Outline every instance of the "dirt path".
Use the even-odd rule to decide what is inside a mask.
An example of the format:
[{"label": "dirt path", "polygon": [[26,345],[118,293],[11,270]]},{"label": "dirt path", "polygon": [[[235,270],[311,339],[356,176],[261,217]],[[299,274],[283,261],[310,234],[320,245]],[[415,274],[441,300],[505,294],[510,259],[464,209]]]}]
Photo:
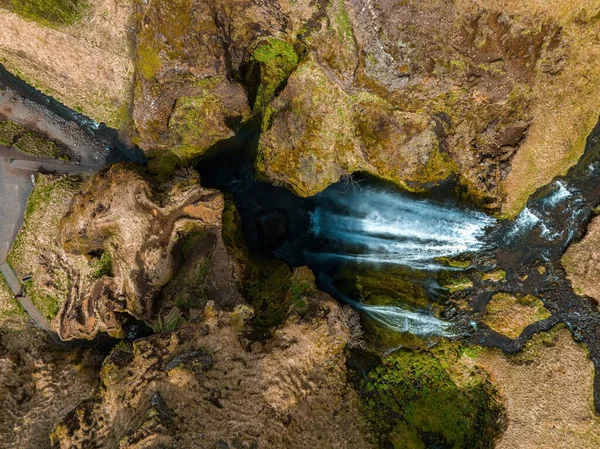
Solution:
[{"label": "dirt path", "polygon": [[66,174],[90,173],[99,170],[102,166],[87,166],[60,162],[31,157],[11,148],[0,146],[0,272],[7,281],[14,296],[37,326],[48,334],[52,341],[57,345],[67,347],[73,344],[63,342],[51,328],[50,324],[28,297],[23,294],[22,286],[18,278],[6,261],[7,256],[23,222],[24,215],[29,196],[33,188],[32,175],[39,171]]}]

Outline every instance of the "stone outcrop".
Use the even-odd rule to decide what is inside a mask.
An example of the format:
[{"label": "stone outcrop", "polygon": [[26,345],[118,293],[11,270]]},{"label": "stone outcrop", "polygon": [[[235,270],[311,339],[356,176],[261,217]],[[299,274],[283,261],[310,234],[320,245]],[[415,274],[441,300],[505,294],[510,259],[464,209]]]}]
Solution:
[{"label": "stone outcrop", "polygon": [[[235,286],[235,269],[229,261],[221,236],[221,216],[224,199],[219,192],[201,187],[196,173],[192,169],[162,184],[148,177],[132,166],[116,165],[90,179],[75,198],[68,214],[62,220],[59,233],[62,246],[69,254],[66,262],[70,267],[70,289],[56,319],[60,335],[63,339],[91,338],[101,331],[119,337],[123,332],[124,316],[129,315],[152,324],[159,314],[164,316],[173,308],[183,309],[204,306],[186,303],[187,288],[203,288],[223,305],[235,305],[240,299]],[[198,257],[183,259],[180,254],[187,245],[194,245],[193,251]],[[87,270],[79,269],[81,258],[88,258]],[[163,290],[169,293],[167,300],[161,301]]]},{"label": "stone outcrop", "polygon": [[358,412],[356,392],[346,383],[344,347],[349,337],[349,330],[340,306],[330,300],[322,303],[318,315],[309,320],[290,319],[273,332],[273,338],[262,342],[247,341],[236,329],[241,308],[231,313],[223,313],[210,304],[205,308],[203,321],[188,324],[176,331],[136,341],[132,347],[121,345],[114,349],[103,365],[100,388],[89,401],[84,402],[68,414],[53,433],[51,439],[53,448],[118,447],[123,449],[159,447],[198,448],[298,448],[315,447],[332,448],[371,448],[365,436],[365,422]]},{"label": "stone outcrop", "polygon": [[93,394],[98,384],[98,376],[103,357],[98,352],[90,350],[76,350],[69,352],[58,352],[45,340],[42,332],[32,329],[22,329],[18,332],[7,332],[4,328],[0,333],[0,449],[19,448],[48,448],[48,435],[66,413]]},{"label": "stone outcrop", "polygon": [[[410,189],[427,187],[455,175],[469,198],[483,207],[515,213],[530,193],[572,164],[583,149],[583,141],[595,121],[595,111],[588,99],[598,95],[598,80],[580,86],[577,81],[583,67],[591,68],[583,55],[596,35],[588,11],[571,8],[561,17],[552,9],[512,1],[496,2],[405,2],[401,7],[385,0],[314,2],[305,1],[260,3],[247,8],[238,1],[182,0],[174,3],[154,0],[138,12],[138,83],[135,118],[141,146],[157,159],[156,168],[166,170],[202,154],[216,142],[231,137],[242,122],[258,115],[263,121],[257,169],[265,179],[287,186],[302,195],[311,195],[354,171],[366,171]],[[576,97],[580,104],[570,112],[570,121],[551,114]],[[557,131],[541,132],[554,119]],[[548,152],[543,158],[535,151],[543,146]],[[576,86],[566,97],[566,85]],[[546,107],[550,97],[555,107]],[[534,155],[539,166],[531,166]],[[180,24],[166,27],[167,22]]]}]

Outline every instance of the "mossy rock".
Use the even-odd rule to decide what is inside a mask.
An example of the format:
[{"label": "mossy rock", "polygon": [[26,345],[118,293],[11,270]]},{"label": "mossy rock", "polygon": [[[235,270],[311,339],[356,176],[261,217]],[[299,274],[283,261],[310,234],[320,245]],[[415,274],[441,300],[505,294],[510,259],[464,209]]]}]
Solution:
[{"label": "mossy rock", "polygon": [[[250,100],[253,105],[254,112],[262,112],[281,88],[298,64],[299,58],[293,46],[287,42],[283,40],[271,37],[257,46],[252,55],[248,74],[255,77],[257,69],[259,81],[256,86],[249,86],[254,91]],[[250,79],[245,80],[251,83]],[[254,100],[252,103],[252,96]]]},{"label": "mossy rock", "polygon": [[398,305],[413,308],[424,308],[432,305],[424,285],[426,278],[425,274],[401,267],[395,266],[381,267],[377,269],[367,270],[362,266],[347,263],[336,278],[336,282],[346,291],[352,295],[359,295],[365,304],[374,305]]},{"label": "mossy rock", "polygon": [[437,122],[424,114],[403,112],[379,96],[364,91],[354,94],[346,92],[326,74],[321,66],[311,55],[299,64],[287,81],[286,87],[265,110],[256,162],[257,173],[266,179],[286,186],[302,197],[318,193],[347,174],[362,171],[393,182],[402,187],[413,190],[427,187],[445,180],[459,168],[446,152],[441,142],[443,131]]},{"label": "mossy rock", "polygon": [[208,300],[207,281],[211,265],[210,257],[216,244],[216,237],[211,233],[201,230],[194,230],[179,239],[173,251],[173,256],[177,267],[174,275],[161,292],[162,299],[160,303],[167,307],[177,306],[181,312],[186,313],[191,309],[202,309]]},{"label": "mossy rock", "polygon": [[485,374],[475,370],[470,371],[466,382],[456,383],[449,369],[459,363],[451,350],[448,360],[443,352],[438,354],[402,349],[385,358],[382,365],[369,372],[361,384],[364,412],[375,433],[376,438],[381,446],[397,448],[419,448],[430,447],[454,449],[466,449],[493,448],[495,438],[502,432],[504,414],[503,407],[497,400],[497,393]]},{"label": "mossy rock", "polygon": [[[202,154],[218,142],[233,137],[240,124],[249,118],[250,112],[248,108],[232,109],[226,105],[226,98],[216,93],[208,86],[200,95],[191,97],[180,97],[176,102],[168,123],[168,128],[174,140],[173,153],[183,161],[190,161]],[[219,84],[218,79],[215,84]]]}]

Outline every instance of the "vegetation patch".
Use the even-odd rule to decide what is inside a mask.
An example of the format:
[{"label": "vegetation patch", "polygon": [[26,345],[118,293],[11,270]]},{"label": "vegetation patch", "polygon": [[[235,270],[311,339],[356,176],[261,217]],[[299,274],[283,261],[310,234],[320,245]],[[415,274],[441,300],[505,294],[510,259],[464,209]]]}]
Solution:
[{"label": "vegetation patch", "polygon": [[250,251],[243,238],[241,230],[241,218],[232,200],[226,200],[223,216],[223,236],[226,246],[241,268],[242,272],[243,296],[252,306],[255,312],[252,324],[259,330],[266,331],[280,324],[285,320],[293,300],[299,301],[305,288],[301,280],[297,280],[291,296],[290,291],[293,285],[292,273],[284,262]]},{"label": "vegetation patch", "polygon": [[97,279],[107,276],[112,277],[113,273],[112,259],[110,254],[108,251],[104,251],[99,259],[95,260],[92,264],[92,276]]},{"label": "vegetation patch", "polygon": [[255,99],[253,107],[254,111],[263,111],[264,109],[282,87],[287,79],[298,64],[299,60],[298,56],[292,45],[280,39],[274,38],[268,38],[265,43],[256,48],[252,56],[253,63],[257,64],[260,71],[260,82],[256,89]]},{"label": "vegetation patch", "polygon": [[41,134],[33,131],[28,131],[26,127],[8,119],[0,119],[0,144],[9,147],[14,147],[23,152],[34,156],[39,157],[69,161],[70,159],[67,151],[48,138]]},{"label": "vegetation patch", "polygon": [[203,308],[208,300],[207,291],[207,279],[210,271],[211,261],[209,256],[216,243],[215,236],[203,230],[194,230],[180,239],[174,249],[173,256],[178,268],[173,277],[163,289],[161,294],[163,298],[160,303],[171,307],[175,306],[186,316],[191,309]]},{"label": "vegetation patch", "polygon": [[69,25],[74,23],[81,17],[87,6],[87,0],[11,0],[11,2],[14,12],[24,17],[35,21],[46,26],[57,27]]},{"label": "vegetation patch", "polygon": [[464,274],[459,272],[451,271],[441,271],[438,276],[438,281],[441,286],[449,290],[450,293],[453,293],[457,291],[464,290],[468,289],[473,287],[473,281]]},{"label": "vegetation patch", "polygon": [[447,344],[434,353],[402,349],[384,358],[382,365],[371,370],[361,382],[360,387],[363,400],[363,410],[374,431],[379,447],[402,448],[478,449],[493,447],[495,439],[502,431],[504,411],[502,406],[497,400],[497,393],[487,376],[480,371],[466,367],[458,359],[460,348]]},{"label": "vegetation patch", "polygon": [[138,67],[141,73],[145,79],[149,80],[153,79],[162,67],[162,61],[160,56],[157,50],[150,46],[138,46],[137,52],[138,58]]},{"label": "vegetation patch", "polygon": [[[30,196],[26,209],[23,225],[9,253],[7,260],[20,278],[27,274],[32,274],[32,279],[24,284],[25,292],[40,311],[46,318],[51,319],[57,314],[60,305],[68,293],[70,285],[69,272],[61,265],[58,256],[62,251],[56,238],[56,231],[59,227],[60,221],[68,211],[73,196],[79,189],[81,182],[80,177],[64,176],[37,175],[35,186]],[[46,274],[49,267],[52,274],[51,278]]]},{"label": "vegetation patch", "polygon": [[507,293],[496,293],[492,298],[487,307],[487,312],[482,321],[493,330],[511,338],[517,338],[528,325],[547,318],[551,316],[550,312],[545,308],[541,300],[535,296],[529,295],[521,297],[516,297]]},{"label": "vegetation patch", "polygon": [[27,316],[24,310],[13,296],[9,287],[2,275],[0,275],[0,328],[19,328],[26,324],[26,320]]}]

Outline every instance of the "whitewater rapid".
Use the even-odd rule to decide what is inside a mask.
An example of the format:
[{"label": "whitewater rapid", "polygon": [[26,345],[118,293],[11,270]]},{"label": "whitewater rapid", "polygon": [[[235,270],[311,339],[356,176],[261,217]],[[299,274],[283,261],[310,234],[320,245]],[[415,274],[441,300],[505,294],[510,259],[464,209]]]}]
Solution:
[{"label": "whitewater rapid", "polygon": [[402,194],[373,189],[363,189],[343,195],[329,191],[324,200],[313,212],[311,218],[312,231],[316,236],[338,244],[330,245],[339,250],[320,253],[319,257],[353,260],[361,263],[380,264],[394,264],[417,270],[436,270],[449,267],[442,262],[462,254],[479,252],[489,245],[485,238],[487,230],[497,222],[494,218],[477,211],[457,209],[455,205],[416,198]]}]

